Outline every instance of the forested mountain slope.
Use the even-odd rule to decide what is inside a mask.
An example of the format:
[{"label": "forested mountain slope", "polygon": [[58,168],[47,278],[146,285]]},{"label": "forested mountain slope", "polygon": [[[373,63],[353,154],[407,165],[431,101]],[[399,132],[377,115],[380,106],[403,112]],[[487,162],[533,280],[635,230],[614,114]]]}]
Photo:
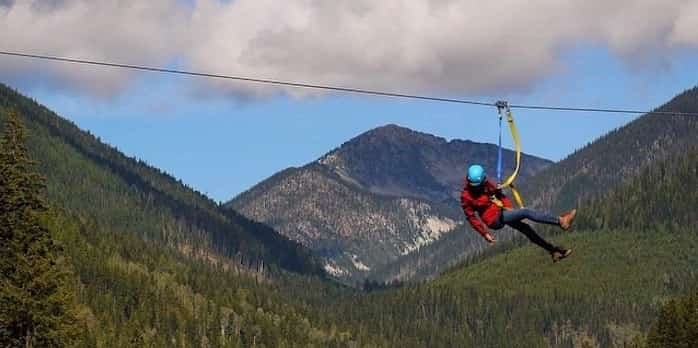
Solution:
[{"label": "forested mountain slope", "polygon": [[[560,211],[568,209],[580,202],[606,192],[624,182],[635,177],[645,168],[655,162],[660,162],[672,155],[685,151],[688,147],[698,145],[698,118],[687,116],[671,116],[656,114],[648,114],[637,119],[622,127],[611,132],[540,173],[523,188],[527,197],[532,198],[531,205]],[[698,86],[679,94],[656,111],[691,112],[698,110]]]},{"label": "forested mountain slope", "polygon": [[309,289],[331,297],[332,291],[345,291],[319,278],[299,275],[295,273],[276,273],[272,279],[267,275],[229,268],[205,259],[196,259],[154,240],[145,240],[136,235],[107,229],[82,215],[73,216],[56,209],[47,223],[54,237],[64,250],[63,254],[72,267],[74,280],[73,290],[80,304],[77,347],[280,347],[316,346],[321,347],[348,347],[355,339],[350,331],[341,329],[321,316],[321,306],[316,310],[290,300],[304,296]]},{"label": "forested mountain slope", "polygon": [[40,163],[39,171],[48,178],[47,196],[50,203],[72,213],[81,213],[106,229],[126,233],[130,233],[174,247],[195,258],[213,258],[214,254],[233,260],[246,268],[260,269],[265,265],[299,272],[322,273],[308,252],[301,246],[276,233],[273,229],[250,220],[229,209],[221,209],[214,202],[165,173],[138,160],[125,156],[112,147],[104,144],[96,137],[83,131],[46,108],[5,86],[0,84],[0,122],[11,108],[21,115],[28,130],[30,156]]},{"label": "forested mountain slope", "polygon": [[662,227],[670,229],[682,229],[689,228],[698,234],[698,164],[698,145],[693,145],[670,157],[666,161],[655,163],[641,172],[630,182],[617,189],[600,196],[594,200],[580,217],[578,223],[581,228],[588,229],[613,228],[632,228],[639,229],[657,227]]}]

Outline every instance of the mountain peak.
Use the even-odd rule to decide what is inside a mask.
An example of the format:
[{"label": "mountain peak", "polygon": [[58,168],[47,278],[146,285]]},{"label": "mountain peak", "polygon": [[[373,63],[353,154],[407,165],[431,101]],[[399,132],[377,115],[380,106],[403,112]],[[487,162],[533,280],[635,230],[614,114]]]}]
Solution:
[{"label": "mountain peak", "polygon": [[408,133],[417,133],[417,132],[409,128],[392,123],[390,123],[385,125],[377,127],[363,134],[373,133],[378,134],[385,134]]},{"label": "mountain peak", "polygon": [[[389,124],[369,130],[351,139],[319,159],[317,163],[337,174],[346,182],[357,185],[374,193],[427,199],[438,202],[453,200],[461,186],[466,166],[474,160],[494,167],[496,158],[496,146],[491,144],[483,144],[470,141],[456,140],[448,141],[444,138],[410,129],[396,124]],[[526,156],[528,165],[524,177],[534,173],[548,165],[547,161]],[[510,150],[506,150],[506,164],[514,157]]]},{"label": "mountain peak", "polygon": [[345,145],[354,144],[366,140],[377,141],[400,142],[410,143],[417,142],[442,143],[446,143],[446,139],[429,134],[416,131],[406,127],[395,124],[386,124],[386,125],[375,128],[363,133],[348,141]]}]

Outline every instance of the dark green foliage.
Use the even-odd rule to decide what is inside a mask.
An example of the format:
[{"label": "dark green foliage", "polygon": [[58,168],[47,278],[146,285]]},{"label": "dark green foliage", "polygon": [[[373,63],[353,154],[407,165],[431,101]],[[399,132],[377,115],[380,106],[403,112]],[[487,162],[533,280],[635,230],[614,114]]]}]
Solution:
[{"label": "dark green foliage", "polygon": [[76,308],[72,291],[67,284],[66,266],[60,258],[60,251],[54,243],[49,232],[41,220],[47,206],[39,196],[44,187],[44,180],[32,170],[33,164],[27,156],[25,131],[16,113],[9,112],[0,146],[0,345],[4,347],[57,347],[69,344],[75,337]]},{"label": "dark green foliage", "polygon": [[[84,217],[69,217],[64,213],[56,214],[47,222],[61,244],[65,245],[67,256],[75,266],[75,275],[79,284],[77,291],[78,299],[86,307],[81,313],[85,323],[77,347],[180,347],[250,347],[254,343],[256,347],[345,346],[351,342],[352,334],[323,321],[302,307],[290,305],[285,293],[303,294],[310,287],[317,290],[325,288],[318,279],[306,278],[301,283],[299,276],[277,274],[274,279],[250,272],[243,272],[230,268],[213,266],[208,262],[189,258],[175,250],[133,235],[104,230]],[[285,291],[278,289],[283,283]]]},{"label": "dark green foliage", "polygon": [[657,322],[653,325],[648,336],[647,343],[647,348],[690,348],[695,347],[698,342],[698,292],[694,292],[686,296],[670,300],[662,306]]},{"label": "dark green foliage", "polygon": [[356,333],[367,333],[374,342],[384,342],[386,346],[475,347],[579,347],[585,342],[594,346],[620,346],[634,342],[650,324],[657,310],[656,303],[664,298],[684,292],[696,285],[698,258],[692,256],[698,245],[698,238],[688,231],[672,234],[665,230],[642,231],[620,230],[573,234],[556,241],[575,247],[575,255],[559,264],[553,264],[547,254],[532,246],[514,249],[454,269],[430,282],[377,292],[338,301],[335,320],[346,323]]},{"label": "dark green foliage", "polygon": [[615,190],[603,195],[587,207],[578,222],[580,227],[589,229],[606,228],[619,228],[630,227],[641,229],[659,225],[672,229],[680,229],[684,226],[695,226],[698,221],[698,171],[698,146],[683,149],[678,153],[661,162],[656,163],[639,174],[637,178]]}]

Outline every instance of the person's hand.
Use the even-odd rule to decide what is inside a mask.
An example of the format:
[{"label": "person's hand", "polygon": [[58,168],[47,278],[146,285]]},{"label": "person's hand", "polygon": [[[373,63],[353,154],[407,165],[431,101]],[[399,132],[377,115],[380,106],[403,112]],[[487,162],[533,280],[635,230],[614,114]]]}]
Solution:
[{"label": "person's hand", "polygon": [[484,238],[487,242],[491,244],[495,243],[496,239],[489,233],[486,233],[484,236]]},{"label": "person's hand", "polygon": [[502,184],[501,183],[497,183],[496,185],[496,189],[498,190],[502,190],[504,188]]}]

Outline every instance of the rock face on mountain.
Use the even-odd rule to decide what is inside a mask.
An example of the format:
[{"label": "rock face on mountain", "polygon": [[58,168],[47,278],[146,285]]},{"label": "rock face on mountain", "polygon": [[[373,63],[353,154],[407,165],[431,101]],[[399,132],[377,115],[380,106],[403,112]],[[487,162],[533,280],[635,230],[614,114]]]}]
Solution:
[{"label": "rock face on mountain", "polygon": [[[269,224],[291,239],[297,240],[325,259],[325,269],[336,276],[358,281],[363,280],[373,269],[387,264],[439,239],[462,225],[463,221],[457,199],[467,167],[473,161],[491,168],[495,166],[497,149],[495,145],[456,140],[451,141],[394,125],[388,125],[364,133],[323,156],[316,161],[300,168],[291,168],[276,174],[231,201],[225,205],[253,219]],[[548,166],[551,162],[531,156],[524,156],[525,166],[521,176],[522,181]],[[513,152],[505,151],[505,165],[511,165]],[[465,237],[473,244],[474,233]]]}]

